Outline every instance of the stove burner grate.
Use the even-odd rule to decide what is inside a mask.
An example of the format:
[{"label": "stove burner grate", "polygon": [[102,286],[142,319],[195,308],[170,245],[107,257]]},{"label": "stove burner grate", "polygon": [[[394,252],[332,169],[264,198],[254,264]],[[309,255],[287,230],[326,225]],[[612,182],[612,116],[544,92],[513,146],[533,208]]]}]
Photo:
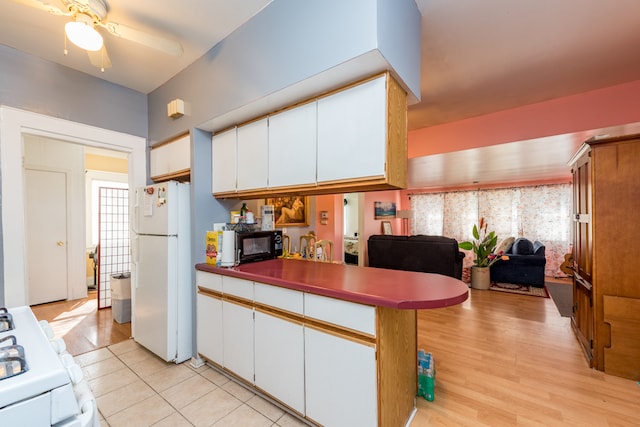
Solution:
[{"label": "stove burner grate", "polygon": [[3,332],[13,330],[15,327],[13,319],[11,314],[10,314],[6,308],[2,307],[1,309],[0,307],[0,332]]},{"label": "stove burner grate", "polygon": [[14,335],[9,335],[0,339],[0,343],[11,340],[12,344],[7,346],[0,347],[0,380],[12,377],[26,372],[28,369],[24,352],[24,348],[18,344]]}]

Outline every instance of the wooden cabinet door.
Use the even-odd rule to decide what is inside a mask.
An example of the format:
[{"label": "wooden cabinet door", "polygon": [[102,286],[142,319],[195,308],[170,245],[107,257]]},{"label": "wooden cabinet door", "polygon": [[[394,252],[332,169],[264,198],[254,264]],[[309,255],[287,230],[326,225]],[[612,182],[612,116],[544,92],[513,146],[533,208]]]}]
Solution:
[{"label": "wooden cabinet door", "polygon": [[217,134],[212,137],[212,190],[214,194],[219,193],[227,193],[236,191],[237,162],[236,139],[236,127],[227,131]]},{"label": "wooden cabinet door", "polygon": [[254,329],[253,308],[243,305],[223,300],[223,353],[224,367],[243,379],[250,383],[254,383]]},{"label": "wooden cabinet door", "polygon": [[323,425],[330,426],[378,426],[376,352],[375,347],[316,330],[305,326],[305,377],[306,413],[307,417]]},{"label": "wooden cabinet door", "polygon": [[311,102],[269,117],[269,187],[273,188],[289,186],[299,186],[315,184],[316,180],[317,115],[316,102]]},{"label": "wooden cabinet door", "polygon": [[574,223],[575,227],[574,256],[574,267],[577,273],[585,280],[590,283],[592,282],[593,247],[592,226],[592,187],[591,182],[592,178],[591,163],[589,156],[585,156],[580,164],[578,164],[574,171]]},{"label": "wooden cabinet door", "polygon": [[255,385],[301,414],[305,414],[304,375],[304,340],[302,324],[257,310],[255,316],[255,370]]},{"label": "wooden cabinet door", "polygon": [[237,134],[237,190],[241,191],[245,190],[266,189],[268,177],[268,119],[265,118],[260,120],[238,127]]},{"label": "wooden cabinet door", "polygon": [[223,353],[223,332],[222,299],[199,293],[197,297],[197,352],[201,354],[205,357],[221,366],[224,366]]},{"label": "wooden cabinet door", "polygon": [[576,335],[590,364],[593,358],[594,320],[593,311],[592,260],[592,225],[591,163],[589,155],[585,154],[575,165],[573,171],[573,214],[574,232],[573,265],[574,274],[573,283],[573,307],[572,320]]},{"label": "wooden cabinet door", "polygon": [[354,179],[384,177],[386,172],[387,120],[386,77],[383,76],[318,100],[318,183]]},{"label": "wooden cabinet door", "polygon": [[593,358],[594,332],[593,299],[593,290],[591,284],[585,281],[578,276],[574,276],[573,303],[573,314],[572,320],[575,332],[590,365]]}]

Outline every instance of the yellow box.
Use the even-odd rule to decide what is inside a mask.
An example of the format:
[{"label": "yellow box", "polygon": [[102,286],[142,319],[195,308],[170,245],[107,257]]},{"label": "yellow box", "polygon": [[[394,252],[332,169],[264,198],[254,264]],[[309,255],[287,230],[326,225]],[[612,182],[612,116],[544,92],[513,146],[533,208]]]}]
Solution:
[{"label": "yellow box", "polygon": [[217,262],[217,258],[219,250],[219,244],[221,240],[221,236],[222,232],[218,231],[206,231],[206,263],[215,265]]}]

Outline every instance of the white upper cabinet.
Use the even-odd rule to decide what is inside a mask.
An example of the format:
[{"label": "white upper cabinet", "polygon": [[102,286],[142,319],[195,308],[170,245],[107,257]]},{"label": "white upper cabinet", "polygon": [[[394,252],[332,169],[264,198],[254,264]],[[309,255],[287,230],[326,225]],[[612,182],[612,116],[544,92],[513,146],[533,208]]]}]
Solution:
[{"label": "white upper cabinet", "polygon": [[386,78],[383,76],[318,100],[318,182],[366,178],[371,177],[384,177],[385,173],[387,135],[386,130]]},{"label": "white upper cabinet", "polygon": [[237,163],[236,140],[236,127],[221,133],[215,134],[212,138],[212,185],[213,193],[235,193],[236,189],[236,167]]},{"label": "white upper cabinet", "polygon": [[267,189],[268,171],[269,167],[268,162],[268,147],[269,141],[268,120],[266,117],[259,120],[237,128],[237,191],[263,189]]},{"label": "white upper cabinet", "polygon": [[176,139],[151,148],[150,153],[150,177],[155,181],[165,181],[171,179],[189,177],[191,161],[190,156],[190,135],[186,134]]},{"label": "white upper cabinet", "polygon": [[273,188],[293,186],[316,185],[316,162],[317,112],[316,103],[315,101],[269,116],[269,187]]},{"label": "white upper cabinet", "polygon": [[[283,111],[237,127],[237,171],[237,187],[215,185],[217,181],[231,178],[229,167],[231,154],[217,160],[216,133],[214,137],[213,192],[216,197],[229,197],[260,198],[274,194],[318,194],[406,188],[407,148],[407,94],[388,72],[347,88],[315,99]],[[228,172],[220,172],[220,167]]]}]

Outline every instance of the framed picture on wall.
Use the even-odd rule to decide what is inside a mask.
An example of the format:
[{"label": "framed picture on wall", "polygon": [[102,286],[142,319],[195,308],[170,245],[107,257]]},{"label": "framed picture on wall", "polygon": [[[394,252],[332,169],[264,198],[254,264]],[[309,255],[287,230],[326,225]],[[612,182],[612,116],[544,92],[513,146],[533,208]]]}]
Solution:
[{"label": "framed picture on wall", "polygon": [[376,201],[374,204],[374,219],[379,219],[396,218],[396,206],[395,202],[385,202]]},{"label": "framed picture on wall", "polygon": [[392,235],[392,226],[390,221],[383,221],[381,222],[382,230],[382,234],[385,235]]},{"label": "framed picture on wall", "polygon": [[309,200],[309,196],[283,196],[281,197],[265,198],[265,204],[274,206],[274,219],[276,227],[305,226],[309,226],[309,211],[308,213]]}]

